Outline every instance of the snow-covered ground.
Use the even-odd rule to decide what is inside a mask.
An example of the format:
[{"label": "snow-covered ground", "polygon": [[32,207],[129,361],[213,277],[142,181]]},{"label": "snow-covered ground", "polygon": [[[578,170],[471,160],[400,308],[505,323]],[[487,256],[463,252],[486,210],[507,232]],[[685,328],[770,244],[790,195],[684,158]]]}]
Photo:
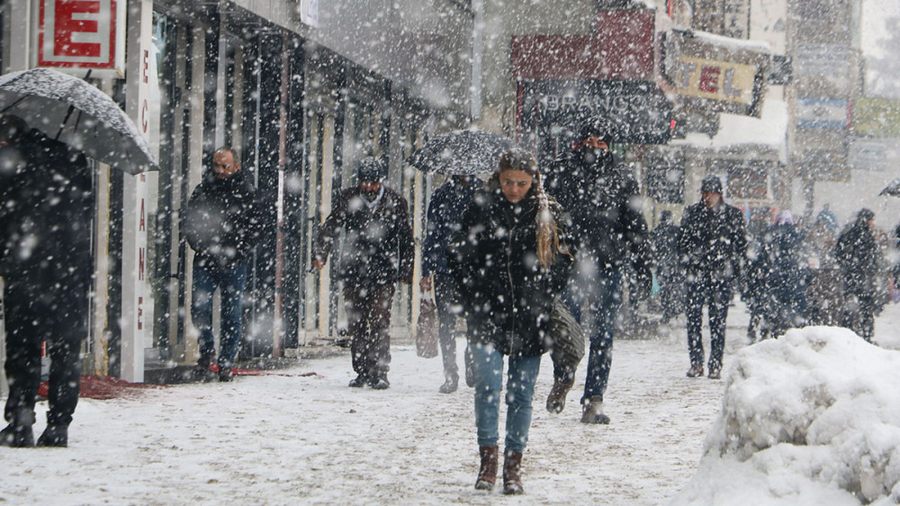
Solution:
[{"label": "snow-covered ground", "polygon": [[[464,387],[452,396],[436,393],[441,380],[440,359],[419,359],[412,347],[394,347],[390,390],[351,389],[346,386],[351,376],[348,356],[306,361],[293,368],[258,377],[242,377],[230,384],[197,384],[136,391],[128,397],[109,401],[81,400],[66,449],[0,449],[3,477],[0,481],[0,502],[15,504],[182,504],[227,502],[241,504],[442,504],[451,503],[602,504],[663,505],[675,497],[687,504],[685,490],[696,489],[692,478],[714,477],[719,484],[749,476],[739,462],[703,456],[704,449],[714,445],[727,380],[689,379],[684,376],[688,363],[683,326],[665,338],[649,341],[617,341],[607,401],[610,426],[585,426],[578,422],[580,382],[569,396],[566,410],[560,415],[551,415],[542,408],[552,380],[549,360],[545,358],[537,390],[530,442],[523,464],[526,496],[514,499],[473,490],[477,464],[471,390]],[[745,317],[738,308],[729,322],[726,371],[745,344]],[[891,306],[879,320],[876,334],[886,343],[900,344],[894,324],[900,321],[900,307]]]}]

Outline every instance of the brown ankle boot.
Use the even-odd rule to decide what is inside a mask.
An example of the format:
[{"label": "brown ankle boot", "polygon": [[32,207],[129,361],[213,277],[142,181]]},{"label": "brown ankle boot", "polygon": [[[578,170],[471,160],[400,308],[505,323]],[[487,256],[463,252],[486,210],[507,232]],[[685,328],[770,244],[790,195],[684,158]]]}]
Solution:
[{"label": "brown ankle boot", "polygon": [[565,381],[556,378],[546,401],[546,409],[552,413],[561,413],[565,407],[566,397],[569,391],[574,386],[574,381]]},{"label": "brown ankle boot", "polygon": [[522,453],[513,451],[506,451],[503,472],[504,488],[503,493],[507,495],[515,495],[524,493],[524,489],[521,481],[520,472],[521,467]]},{"label": "brown ankle boot", "polygon": [[498,466],[498,446],[479,446],[480,461],[480,470],[475,485],[475,489],[480,490],[491,490],[495,484]]}]

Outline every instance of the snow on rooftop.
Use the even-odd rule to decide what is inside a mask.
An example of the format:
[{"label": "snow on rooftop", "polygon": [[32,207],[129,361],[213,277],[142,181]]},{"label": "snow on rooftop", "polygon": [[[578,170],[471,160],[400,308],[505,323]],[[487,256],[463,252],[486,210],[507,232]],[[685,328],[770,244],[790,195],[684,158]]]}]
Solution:
[{"label": "snow on rooftop", "polygon": [[701,504],[777,504],[792,505],[895,504],[900,501],[900,401],[896,394],[896,385],[900,384],[900,352],[881,348],[868,343],[849,330],[832,327],[810,327],[791,331],[778,339],[765,341],[741,350],[732,361],[728,374],[721,412],[707,437],[704,454],[697,474],[672,502],[676,505]]},{"label": "snow on rooftop", "polygon": [[706,148],[719,149],[748,144],[770,146],[778,149],[781,154],[782,159],[786,159],[786,148],[788,121],[788,113],[786,101],[769,98],[764,101],[760,118],[730,114],[722,114],[720,118],[720,127],[718,133],[711,139],[703,134],[688,134],[684,140],[671,141],[673,145],[689,145]]}]

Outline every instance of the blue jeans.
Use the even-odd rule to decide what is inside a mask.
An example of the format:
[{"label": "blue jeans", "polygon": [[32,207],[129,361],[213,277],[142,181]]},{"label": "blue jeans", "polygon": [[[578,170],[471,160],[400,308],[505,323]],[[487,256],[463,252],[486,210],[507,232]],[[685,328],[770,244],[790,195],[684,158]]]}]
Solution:
[{"label": "blue jeans", "polygon": [[232,367],[237,355],[242,335],[242,295],[244,291],[248,270],[247,261],[241,261],[234,265],[224,267],[214,260],[195,255],[193,265],[192,305],[191,312],[193,323],[199,330],[200,366],[209,365],[216,354],[212,326],[213,294],[218,287],[221,294],[221,348],[217,364],[222,368]]},{"label": "blue jeans", "polygon": [[[570,283],[563,298],[572,313],[584,327],[590,338],[590,347],[584,393],[581,402],[593,397],[602,399],[606,389],[611,368],[613,341],[616,316],[621,303],[621,287],[622,273],[616,269],[601,269],[589,278],[581,275],[574,276]],[[582,314],[581,307],[584,302],[588,302],[586,314]]]},{"label": "blue jeans", "polygon": [[[470,347],[474,358],[475,393],[474,398],[478,446],[496,446],[498,441],[499,409],[503,370],[503,355],[491,345],[472,343]],[[541,356],[510,356],[506,400],[507,409],[505,451],[523,452],[527,443],[532,414],[532,402],[535,383],[539,372]]]}]

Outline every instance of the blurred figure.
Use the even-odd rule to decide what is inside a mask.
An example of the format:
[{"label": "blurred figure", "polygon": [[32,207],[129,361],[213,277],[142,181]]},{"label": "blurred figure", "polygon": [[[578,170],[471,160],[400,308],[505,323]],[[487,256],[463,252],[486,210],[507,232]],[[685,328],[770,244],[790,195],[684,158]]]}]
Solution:
[{"label": "blurred figure", "polygon": [[[488,190],[477,193],[464,215],[461,229],[455,233],[449,258],[451,270],[466,296],[462,299],[468,323],[468,335],[474,358],[475,390],[474,400],[478,443],[481,462],[475,488],[488,491],[494,487],[498,464],[499,412],[501,399],[505,398],[507,406],[505,450],[503,477],[505,494],[519,494],[523,492],[520,469],[531,423],[534,388],[545,346],[544,340],[554,300],[564,289],[574,262],[569,246],[559,205],[544,193],[540,173],[533,155],[525,150],[513,149],[503,155]],[[508,356],[507,393],[501,396],[504,354]]]},{"label": "blurred figure", "polygon": [[[218,148],[212,155],[212,166],[204,173],[204,178],[191,194],[185,219],[185,237],[194,251],[191,317],[199,332],[199,346],[200,356],[194,372],[196,379],[210,381],[217,377],[221,381],[232,381],[233,367],[242,339],[242,301],[254,246],[257,223],[255,211],[256,191],[249,179],[245,177],[236,151],[227,146]],[[219,355],[217,359],[213,331],[213,294],[217,289],[221,293],[221,334]]]},{"label": "blurred figure", "polygon": [[[639,300],[649,297],[652,284],[649,238],[646,223],[636,203],[638,185],[629,169],[616,163],[610,145],[612,138],[609,126],[601,122],[591,122],[583,127],[569,155],[555,166],[548,175],[547,191],[554,196],[572,217],[572,234],[579,254],[576,272],[565,294],[566,303],[577,320],[584,325],[590,339],[590,346],[584,392],[582,398],[582,423],[608,424],[610,419],[603,411],[602,406],[610,372],[616,317],[621,306],[623,274],[629,266],[633,274],[633,291]],[[554,371],[559,387],[554,389],[563,396],[574,381],[573,371]],[[582,317],[582,307],[587,304],[587,314]]]},{"label": "blurred figure", "polygon": [[678,247],[679,227],[672,222],[672,211],[661,211],[659,223],[651,234],[651,240],[653,260],[656,269],[660,292],[660,300],[662,308],[662,323],[666,324],[671,320],[677,317],[683,310],[683,292],[684,276],[678,256]]},{"label": "blurred figure", "polygon": [[770,227],[764,238],[762,254],[762,274],[765,280],[765,298],[764,311],[769,333],[777,338],[790,328],[803,326],[806,294],[806,277],[805,266],[801,263],[803,236],[796,226],[791,212],[786,210],[780,212],[775,224]]},{"label": "blurred figure", "polygon": [[880,272],[883,260],[882,252],[875,235],[875,215],[870,209],[862,209],[852,224],[841,233],[835,247],[835,258],[839,266],[843,282],[844,304],[842,325],[854,331],[867,341],[871,342],[874,328],[874,316],[880,309],[880,300],[882,279]]},{"label": "blurred figure", "polygon": [[811,325],[839,325],[842,317],[842,277],[834,256],[836,240],[836,223],[830,213],[823,209],[805,233],[805,250],[809,272],[806,317],[807,323]]},{"label": "blurred figure", "polygon": [[749,314],[747,336],[750,343],[769,337],[769,328],[764,319],[768,294],[766,284],[767,272],[766,257],[764,253],[766,236],[770,226],[769,215],[769,208],[763,209],[751,209],[750,220],[747,229],[748,233],[747,270],[742,288],[741,298],[747,306]]},{"label": "blurred figure", "polygon": [[704,305],[708,306],[711,347],[708,365],[710,379],[720,379],[725,340],[725,333],[728,305],[733,296],[734,285],[741,281],[746,257],[747,242],[742,213],[736,207],[726,204],[722,197],[722,184],[718,176],[707,176],[701,183],[701,201],[688,207],[682,221],[679,249],[685,263],[687,282],[687,333],[691,367],[687,373],[688,377],[703,376],[702,311]]},{"label": "blurred figure", "polygon": [[398,282],[411,283],[414,258],[414,246],[406,199],[383,184],[388,170],[381,161],[367,156],[356,166],[357,186],[342,190],[339,199],[333,203],[332,211],[321,227],[314,246],[312,266],[318,270],[323,269],[339,233],[345,233],[339,258],[333,267],[342,283],[351,340],[352,366],[357,375],[348,385],[355,388],[366,386],[383,391],[390,386],[387,376],[391,363],[389,329],[393,296]]},{"label": "blurred figure", "polygon": [[[424,293],[434,288],[434,297],[439,321],[438,334],[443,364],[444,382],[438,390],[442,393],[451,393],[457,390],[459,377],[456,356],[456,341],[453,332],[457,318],[461,313],[460,294],[448,265],[446,253],[452,235],[460,229],[462,216],[478,187],[478,180],[473,176],[453,175],[433,193],[427,212],[427,229],[424,243],[422,264],[423,272],[419,287]],[[466,363],[467,383],[471,386],[471,368],[467,359]]]},{"label": "blurred figure", "polygon": [[37,442],[38,446],[65,447],[68,442],[68,429],[79,398],[81,341],[87,334],[87,317],[93,270],[91,254],[93,209],[92,172],[84,156],[28,127],[23,119],[5,114],[0,119],[0,274],[5,279],[6,371],[10,389],[4,412],[8,424],[0,433],[0,446],[33,447],[34,406],[41,375],[41,343],[45,339],[50,360],[48,425]]}]

